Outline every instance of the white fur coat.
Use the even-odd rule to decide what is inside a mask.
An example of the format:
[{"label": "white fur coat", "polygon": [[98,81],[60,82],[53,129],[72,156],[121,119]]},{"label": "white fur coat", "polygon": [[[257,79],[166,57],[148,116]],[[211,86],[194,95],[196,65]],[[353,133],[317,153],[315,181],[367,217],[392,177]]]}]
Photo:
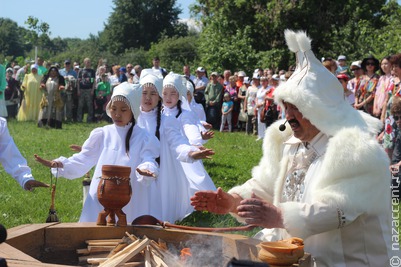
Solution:
[{"label": "white fur coat", "polygon": [[[385,266],[375,264],[379,262],[387,262],[391,254],[391,213],[389,160],[386,154],[369,133],[364,133],[358,127],[340,129],[333,137],[329,138],[325,154],[319,159],[321,161],[313,171],[312,176],[312,182],[308,184],[306,201],[281,203],[282,190],[285,180],[288,162],[288,155],[283,155],[285,141],[293,134],[289,127],[282,133],[278,129],[281,120],[268,128],[264,139],[263,154],[258,166],[254,167],[252,173],[252,178],[242,185],[233,188],[228,192],[238,194],[244,198],[249,198],[252,192],[282,209],[285,229],[286,234],[303,238],[305,242],[305,250],[312,253],[317,259],[317,266]],[[368,238],[367,233],[375,238]]]}]

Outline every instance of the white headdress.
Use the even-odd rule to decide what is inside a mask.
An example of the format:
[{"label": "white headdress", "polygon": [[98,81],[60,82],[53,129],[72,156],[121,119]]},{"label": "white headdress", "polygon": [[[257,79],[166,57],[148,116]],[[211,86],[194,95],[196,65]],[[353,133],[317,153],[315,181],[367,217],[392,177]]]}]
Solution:
[{"label": "white headdress", "polygon": [[163,87],[173,87],[178,91],[179,95],[179,99],[185,98],[186,99],[187,90],[186,86],[186,82],[185,78],[182,77],[184,76],[171,72],[164,78],[163,83]]},{"label": "white headdress", "polygon": [[107,105],[106,108],[106,112],[109,117],[111,117],[110,111],[110,107],[113,101],[122,101],[126,103],[130,108],[133,113],[135,119],[136,121],[140,113],[140,108],[141,94],[142,92],[141,87],[143,87],[139,84],[133,84],[126,82],[124,82],[117,86],[113,89],[113,93],[111,99]]},{"label": "white headdress", "polygon": [[343,89],[337,78],[323,66],[321,62],[316,58],[311,49],[311,40],[304,31],[296,32],[286,29],[285,34],[286,41],[289,48],[292,52],[296,53],[297,64],[294,72],[287,82],[277,87],[275,94],[275,101],[281,104],[285,101],[296,106],[305,118],[306,118],[322,132],[332,137],[338,131],[343,128],[354,127],[358,127],[364,130],[377,133],[381,126],[380,121],[367,114],[354,109],[345,98]]},{"label": "white headdress", "polygon": [[162,76],[160,71],[159,70],[147,69],[143,69],[141,73],[140,79],[139,82],[142,86],[149,83],[154,85],[155,86],[160,97],[162,96],[163,80],[163,76]]}]

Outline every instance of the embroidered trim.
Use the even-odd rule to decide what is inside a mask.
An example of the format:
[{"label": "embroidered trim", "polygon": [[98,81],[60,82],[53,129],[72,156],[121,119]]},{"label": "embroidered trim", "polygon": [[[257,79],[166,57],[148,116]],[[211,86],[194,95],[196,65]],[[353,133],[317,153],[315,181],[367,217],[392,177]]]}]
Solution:
[{"label": "embroidered trim", "polygon": [[342,210],[338,208],[337,208],[338,224],[338,229],[344,227],[346,222],[346,218],[344,214],[343,210]]}]

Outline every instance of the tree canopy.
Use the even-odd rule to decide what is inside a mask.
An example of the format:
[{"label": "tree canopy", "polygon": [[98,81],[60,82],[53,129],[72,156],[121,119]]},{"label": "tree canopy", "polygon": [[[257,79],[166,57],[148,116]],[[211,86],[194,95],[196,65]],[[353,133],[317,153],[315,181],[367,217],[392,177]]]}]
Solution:
[{"label": "tree canopy", "polygon": [[162,36],[171,37],[177,34],[185,34],[186,28],[178,23],[178,16],[182,11],[175,6],[175,0],[113,0],[114,4],[113,12],[105,25],[105,30],[101,33],[101,37],[111,52],[120,53],[124,52],[126,49],[143,47],[145,49],[149,49],[152,43],[158,41]]}]

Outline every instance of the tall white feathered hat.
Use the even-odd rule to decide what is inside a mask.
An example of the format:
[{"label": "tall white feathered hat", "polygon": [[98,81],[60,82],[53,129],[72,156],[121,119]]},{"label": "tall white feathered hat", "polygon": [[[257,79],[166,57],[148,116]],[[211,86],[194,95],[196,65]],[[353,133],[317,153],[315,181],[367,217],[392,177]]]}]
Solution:
[{"label": "tall white feathered hat", "polygon": [[324,67],[320,61],[316,58],[311,49],[311,39],[302,31],[296,32],[286,29],[285,34],[286,41],[289,48],[292,52],[296,53],[297,64],[294,72],[287,82],[277,87],[275,91],[275,101],[281,105],[285,102],[295,105],[305,118],[306,118],[322,132],[330,136],[334,136],[339,129],[350,127],[358,127],[364,130],[377,133],[381,126],[380,121],[365,113],[355,110],[344,97],[344,90],[336,77]]}]

